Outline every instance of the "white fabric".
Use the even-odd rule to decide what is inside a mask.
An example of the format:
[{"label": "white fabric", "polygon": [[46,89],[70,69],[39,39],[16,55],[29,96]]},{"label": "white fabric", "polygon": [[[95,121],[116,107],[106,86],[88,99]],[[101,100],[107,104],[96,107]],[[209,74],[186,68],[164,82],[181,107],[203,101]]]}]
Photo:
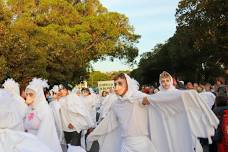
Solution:
[{"label": "white fabric", "polygon": [[20,95],[20,91],[19,84],[12,79],[8,79],[4,81],[6,82],[3,83],[4,90],[5,89],[15,95]]},{"label": "white fabric", "polygon": [[101,105],[100,114],[100,118],[103,119],[109,112],[113,103],[113,102],[117,100],[117,96],[116,95],[112,93],[113,94],[110,94],[104,98],[104,99]]},{"label": "white fabric", "polygon": [[131,137],[124,138],[122,143],[123,143],[121,148],[121,152],[156,152],[156,150],[151,141],[147,136],[138,136],[134,137],[135,136]]},{"label": "white fabric", "polygon": [[68,149],[67,152],[86,152],[82,147],[78,146],[76,146],[68,145]]},{"label": "white fabric", "polygon": [[184,91],[174,90],[172,91],[159,92],[150,97],[151,102],[151,106],[149,106],[150,134],[152,141],[159,152],[190,152],[194,151],[194,149],[198,152],[202,152],[202,148],[197,138],[197,137],[208,138],[211,144],[211,138],[214,134],[214,129],[217,128],[219,122],[217,118],[200,97],[197,92],[193,91]]},{"label": "white fabric", "polygon": [[37,137],[31,134],[26,133],[22,132],[19,132],[6,129],[0,129],[0,152],[55,152],[53,151],[52,151],[44,144],[40,141],[39,141]]},{"label": "white fabric", "polygon": [[[139,149],[134,147],[134,143],[140,142],[140,139],[130,140],[130,144],[123,140],[127,137],[139,137],[149,135],[150,140],[158,152],[193,152],[195,147],[196,152],[202,152],[202,148],[197,138],[197,137],[208,138],[211,144],[211,138],[214,134],[214,129],[217,128],[219,122],[217,118],[195,91],[180,91],[173,88],[167,90],[163,90],[149,97],[151,105],[147,106],[148,110],[147,113],[149,117],[145,117],[144,112],[139,110],[141,106],[140,101],[141,102],[143,95],[134,91],[132,96],[127,96],[118,99],[122,100],[114,103],[112,109],[108,115],[88,137],[89,144],[94,140],[98,140],[100,147],[100,152],[106,152],[104,151],[115,152],[123,151],[126,152],[132,152]],[[144,125],[148,124],[149,127],[147,132]],[[122,102],[127,106],[118,106]],[[132,109],[128,106],[137,107]],[[142,151],[144,148],[138,148]],[[140,106],[136,106],[138,103]],[[124,115],[126,118],[124,121]],[[122,145],[122,150],[120,146],[120,145]]]},{"label": "white fabric", "polygon": [[118,96],[116,101],[112,104],[111,110],[108,115],[88,137],[88,142],[90,146],[93,140],[98,140],[100,147],[100,152],[106,152],[104,151],[115,152],[141,152],[143,151],[148,152],[152,152],[150,151],[156,152],[155,148],[149,138],[149,130],[148,125],[147,112],[146,108],[141,103],[144,97],[148,96],[138,91],[138,83],[127,75],[125,75],[127,82],[128,86],[128,90],[123,97]]},{"label": "white fabric", "polygon": [[65,144],[64,135],[63,131],[62,122],[60,114],[61,105],[60,105],[59,101],[55,100],[51,102],[50,101],[49,105],[52,111],[54,118],[56,127],[57,133],[60,143]]},{"label": "white fabric", "polygon": [[210,92],[201,92],[203,93],[199,93],[204,102],[208,105],[211,110],[213,105],[214,105],[216,96],[212,93]]},{"label": "white fabric", "polygon": [[[52,150],[56,152],[62,152],[61,145],[60,147],[60,142],[57,135],[54,119],[50,108],[45,98],[43,90],[43,87],[47,87],[47,82],[46,82],[41,79],[34,78],[29,84],[25,90],[30,89],[34,91],[36,95],[35,94],[35,99],[34,103],[30,106],[30,110],[27,115],[25,121],[25,129],[26,129],[35,135]],[[37,124],[39,124],[39,127],[37,127]]]},{"label": "white fabric", "polygon": [[[22,120],[25,116],[27,111],[28,106],[26,105],[25,101],[20,95],[20,91],[19,84],[12,79],[7,79],[4,83],[3,85],[4,89],[11,93],[17,101],[16,105],[14,106],[16,106],[18,110],[16,111],[18,111],[21,118]],[[17,128],[22,131],[24,130],[23,123],[22,121],[19,126],[21,127]]]},{"label": "white fabric", "polygon": [[0,89],[0,128],[3,129],[11,129],[23,131],[24,130],[23,125],[23,116],[20,106],[21,108],[21,102],[15,99],[13,95],[7,91],[3,89]]},{"label": "white fabric", "polygon": [[[59,102],[60,102],[61,106],[60,114],[61,116],[63,126],[63,130],[67,132],[71,132],[76,131],[79,133],[81,130],[88,129],[92,122],[91,122],[88,111],[81,99],[75,94],[72,93],[65,97],[62,97]],[[69,129],[68,126],[71,123],[74,127],[73,129]]]},{"label": "white fabric", "polygon": [[96,127],[96,108],[98,101],[98,99],[96,95],[94,94],[92,94],[88,96],[82,96],[80,97],[83,102],[84,103],[86,107],[88,112],[89,112],[90,118],[90,119],[92,122],[91,126],[89,127],[92,128]]}]

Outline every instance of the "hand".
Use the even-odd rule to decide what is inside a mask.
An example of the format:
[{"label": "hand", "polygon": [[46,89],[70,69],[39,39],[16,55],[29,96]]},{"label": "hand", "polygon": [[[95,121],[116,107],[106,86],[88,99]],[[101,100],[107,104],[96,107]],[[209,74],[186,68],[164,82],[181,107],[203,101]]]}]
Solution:
[{"label": "hand", "polygon": [[150,103],[148,99],[146,98],[148,97],[144,97],[142,103],[144,105],[149,105]]},{"label": "hand", "polygon": [[68,126],[69,129],[73,129],[75,127],[70,123]]}]

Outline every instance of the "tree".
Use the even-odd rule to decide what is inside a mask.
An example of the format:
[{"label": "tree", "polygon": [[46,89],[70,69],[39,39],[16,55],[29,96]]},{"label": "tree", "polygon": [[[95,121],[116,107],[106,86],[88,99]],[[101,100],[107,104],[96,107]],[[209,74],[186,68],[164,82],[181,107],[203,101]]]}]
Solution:
[{"label": "tree", "polygon": [[179,3],[178,8],[176,13],[177,29],[175,33],[168,41],[161,45],[158,44],[152,51],[144,54],[140,60],[138,69],[134,70],[132,74],[134,76],[142,83],[152,83],[158,81],[158,76],[163,70],[167,70],[176,77],[186,81],[195,81],[193,82],[206,81],[213,82],[214,78],[220,75],[224,75],[227,68],[228,48],[227,44],[228,40],[226,27],[228,23],[227,12],[227,1],[223,0],[210,0],[206,1],[202,0],[181,0]]},{"label": "tree", "polygon": [[[14,0],[5,1],[1,0],[1,14],[5,17],[0,17],[0,21],[4,22],[5,34],[0,37],[0,41],[4,42],[0,49],[0,53],[4,56],[8,71],[4,71],[4,77],[10,76],[21,82],[25,82],[28,78],[36,76],[47,78],[51,84],[67,81],[71,83],[78,82],[81,75],[86,77],[91,62],[99,59],[103,59],[107,56],[124,59],[128,63],[133,63],[135,58],[138,54],[138,49],[134,46],[138,42],[139,36],[134,33],[133,27],[129,25],[127,17],[121,14],[113,12],[109,12],[106,8],[102,6],[98,0],[77,1],[63,0],[48,0],[36,1],[24,0],[20,1]],[[7,52],[6,50],[11,50]]]}]

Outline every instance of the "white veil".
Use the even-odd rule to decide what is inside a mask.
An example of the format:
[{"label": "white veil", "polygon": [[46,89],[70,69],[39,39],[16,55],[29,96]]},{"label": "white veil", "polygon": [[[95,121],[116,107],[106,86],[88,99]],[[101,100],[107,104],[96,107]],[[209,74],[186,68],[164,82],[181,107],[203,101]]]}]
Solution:
[{"label": "white veil", "polygon": [[32,106],[33,108],[37,113],[38,117],[41,121],[41,124],[37,134],[38,138],[43,142],[51,149],[56,152],[62,152],[61,145],[60,147],[60,142],[58,138],[55,125],[53,116],[45,97],[43,89],[44,87],[48,87],[47,81],[40,78],[34,78],[29,84],[26,89],[26,91],[29,91],[29,89],[33,90],[36,94],[35,100]]},{"label": "white veil", "polygon": [[[159,90],[161,91],[165,91],[176,90],[175,86],[173,84],[173,79],[171,75],[167,72],[169,74],[170,80],[170,88],[169,89],[165,89],[162,87],[160,75],[159,78],[159,84],[160,82]],[[164,70],[164,72],[165,72],[165,71]]]}]

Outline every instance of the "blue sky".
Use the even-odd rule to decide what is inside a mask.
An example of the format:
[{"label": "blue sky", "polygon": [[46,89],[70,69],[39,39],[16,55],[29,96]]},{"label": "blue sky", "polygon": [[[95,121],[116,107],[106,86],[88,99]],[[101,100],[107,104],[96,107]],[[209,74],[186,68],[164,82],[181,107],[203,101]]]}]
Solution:
[{"label": "blue sky", "polygon": [[[135,30],[135,33],[141,35],[141,38],[136,46],[138,47],[140,56],[142,53],[150,51],[157,43],[163,43],[170,37],[174,35],[176,25],[175,20],[175,13],[179,0],[101,0],[101,2],[104,6],[108,8],[109,11],[113,11],[121,13],[126,15],[129,19],[130,24],[134,26]],[[124,61],[116,60],[113,62],[108,60],[104,61],[100,61],[92,64],[95,71],[99,71],[106,72],[122,70],[129,70],[132,68],[122,62]],[[139,57],[136,59],[139,60]]]}]

